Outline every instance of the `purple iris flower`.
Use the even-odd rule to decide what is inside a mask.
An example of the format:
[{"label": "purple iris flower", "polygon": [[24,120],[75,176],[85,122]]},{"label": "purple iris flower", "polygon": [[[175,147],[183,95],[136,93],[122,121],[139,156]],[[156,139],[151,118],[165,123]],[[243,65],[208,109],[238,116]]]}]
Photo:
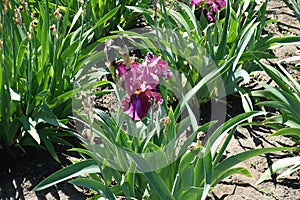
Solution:
[{"label": "purple iris flower", "polygon": [[[206,4],[210,9],[210,11],[203,6],[205,5],[201,5],[202,11],[202,12],[210,24],[216,21],[215,16],[215,14],[221,10],[222,8],[226,6],[226,0],[206,0]],[[195,5],[199,5],[199,4],[204,2],[204,0],[191,0],[190,3],[191,6]]]},{"label": "purple iris flower", "polygon": [[139,120],[147,116],[147,113],[151,106],[151,99],[153,99],[155,104],[158,105],[162,104],[163,100],[160,94],[157,89],[161,77],[164,77],[166,79],[170,79],[172,76],[172,72],[168,68],[168,64],[166,61],[162,60],[158,56],[154,56],[150,53],[148,53],[142,64],[134,62],[130,65],[130,69],[126,69],[124,73],[124,66],[120,65],[119,68],[120,71],[118,73],[122,75],[120,77],[123,81],[123,85],[124,89],[128,92],[122,101],[122,110],[127,114],[134,120]]},{"label": "purple iris flower", "polygon": [[196,5],[196,6],[203,2],[205,0],[191,0],[190,2],[190,6]]},{"label": "purple iris flower", "polygon": [[226,6],[226,0],[206,0],[206,4],[210,6],[212,10],[212,12],[216,13],[220,11],[222,8]]},{"label": "purple iris flower", "polygon": [[204,8],[203,7],[202,12],[209,23],[214,23],[216,20],[212,12],[210,12],[206,9]]}]

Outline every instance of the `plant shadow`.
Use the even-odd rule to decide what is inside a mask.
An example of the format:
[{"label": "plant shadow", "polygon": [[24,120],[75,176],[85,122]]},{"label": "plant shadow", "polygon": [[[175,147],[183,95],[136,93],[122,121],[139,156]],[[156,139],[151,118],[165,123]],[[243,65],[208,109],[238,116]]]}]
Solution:
[{"label": "plant shadow", "polygon": [[40,200],[49,199],[85,199],[88,197],[78,188],[76,189],[73,185],[66,182],[61,183],[41,191],[33,192],[32,189],[41,181],[64,166],[71,164],[69,157],[74,157],[78,156],[71,152],[63,153],[67,151],[67,147],[57,146],[61,163],[57,162],[47,151],[34,148],[25,148],[26,153],[17,148],[0,150],[0,199],[36,199]]}]

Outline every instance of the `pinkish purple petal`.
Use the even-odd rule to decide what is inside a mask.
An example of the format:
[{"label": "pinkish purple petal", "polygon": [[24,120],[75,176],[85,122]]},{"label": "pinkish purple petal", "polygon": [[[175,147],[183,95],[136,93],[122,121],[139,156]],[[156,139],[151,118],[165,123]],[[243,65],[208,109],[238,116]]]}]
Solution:
[{"label": "pinkish purple petal", "polygon": [[124,112],[132,118],[132,120],[138,120],[142,119],[147,116],[148,110],[150,109],[151,105],[150,97],[146,94],[147,93],[142,92],[139,94],[134,94],[130,96],[127,94],[122,101],[122,108],[123,112]]},{"label": "pinkish purple petal", "polygon": [[218,5],[216,3],[212,2],[211,6],[210,4],[212,12],[217,13],[219,10]]},{"label": "pinkish purple petal", "polygon": [[160,59],[160,57],[156,56],[154,56],[150,53],[148,53],[145,59],[144,65],[146,65],[149,70],[150,73],[148,74],[154,74],[159,77],[162,76],[166,79],[168,80],[169,79],[172,77],[172,73],[168,68],[168,63],[164,60]]},{"label": "pinkish purple petal", "polygon": [[203,10],[202,8],[202,11],[205,17],[209,23],[214,23],[216,20],[213,14],[214,13],[209,12],[208,10],[204,8]]},{"label": "pinkish purple petal", "polygon": [[122,62],[120,62],[116,64],[116,75],[117,77],[121,77],[122,75],[126,73],[127,69],[126,70],[126,65]]},{"label": "pinkish purple petal", "polygon": [[220,11],[222,8],[226,6],[226,0],[206,0],[206,4],[210,6],[212,11],[213,12],[215,13]]},{"label": "pinkish purple petal", "polygon": [[129,94],[130,95],[134,93],[140,88],[143,83],[143,76],[142,71],[140,68],[139,64],[138,64],[131,65],[132,68],[124,74],[123,74],[122,78],[124,81],[124,87],[125,89]]},{"label": "pinkish purple petal", "polygon": [[226,0],[217,0],[217,2],[220,8],[221,9],[225,7],[226,7]]},{"label": "pinkish purple petal", "polygon": [[190,6],[196,5],[196,6],[203,2],[203,0],[191,0],[190,2]]},{"label": "pinkish purple petal", "polygon": [[163,100],[160,93],[156,92],[151,92],[151,97],[153,98],[156,105],[161,105],[163,102]]}]

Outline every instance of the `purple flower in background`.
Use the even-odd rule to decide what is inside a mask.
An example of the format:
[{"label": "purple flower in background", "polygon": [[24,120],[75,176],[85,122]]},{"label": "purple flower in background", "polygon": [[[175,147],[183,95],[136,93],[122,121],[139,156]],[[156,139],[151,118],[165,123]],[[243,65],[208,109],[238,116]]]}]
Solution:
[{"label": "purple flower in background", "polygon": [[222,8],[226,6],[226,0],[206,0],[206,4],[210,6],[212,11],[212,12],[216,13],[220,11]]},{"label": "purple flower in background", "polygon": [[196,5],[196,6],[203,2],[205,0],[191,0],[190,2],[190,6]]},{"label": "purple flower in background", "polygon": [[206,9],[204,8],[203,7],[202,12],[209,23],[214,23],[216,20],[212,12],[210,12]]},{"label": "purple flower in background", "polygon": [[[226,0],[206,0],[206,6],[203,4],[199,6],[202,8],[202,12],[210,24],[216,21],[215,14],[221,10],[222,8],[226,6]],[[199,4],[204,2],[204,0],[191,0],[190,3],[191,6],[195,5],[199,5]],[[206,8],[208,5],[209,9],[209,10]]]},{"label": "purple flower in background", "polygon": [[153,99],[156,105],[160,105],[163,101],[161,96],[157,89],[161,77],[164,77],[166,79],[170,79],[172,76],[172,72],[168,68],[168,63],[157,56],[153,56],[153,53],[148,53],[144,60],[141,64],[136,62],[132,62],[129,69],[124,68],[124,64],[120,64],[117,68],[118,75],[120,74],[119,78],[123,79],[123,85],[124,89],[128,92],[122,101],[122,110],[127,114],[134,120],[139,120],[147,116],[147,113],[151,106],[151,99]]}]

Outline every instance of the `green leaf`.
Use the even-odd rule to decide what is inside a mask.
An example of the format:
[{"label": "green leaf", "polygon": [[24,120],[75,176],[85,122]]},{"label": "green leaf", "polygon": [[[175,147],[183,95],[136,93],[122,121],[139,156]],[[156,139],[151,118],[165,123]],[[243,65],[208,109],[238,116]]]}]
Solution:
[{"label": "green leaf", "polygon": [[46,62],[49,58],[50,47],[49,40],[49,33],[48,35],[49,29],[48,30],[49,24],[49,15],[48,0],[46,0],[44,5],[45,7],[44,13],[40,15],[42,19],[43,23],[42,27],[41,28],[41,38],[42,36],[41,43],[41,56],[40,65],[41,67],[45,67],[46,66]]},{"label": "green leaf", "polygon": [[259,155],[264,154],[280,151],[286,151],[296,149],[298,148],[292,147],[270,147],[272,148],[253,149],[245,152],[239,153],[224,160],[216,166],[214,170],[213,171],[213,179],[214,177],[213,185],[215,185],[219,182],[217,181],[221,181],[220,177],[224,176],[224,173],[227,173],[227,170],[239,163],[251,158]]},{"label": "green leaf", "polygon": [[224,67],[217,70],[214,70],[201,79],[184,97],[180,102],[176,108],[174,112],[175,119],[177,120],[184,109],[184,108],[188,103],[191,98],[203,87],[210,82],[214,80],[220,76],[222,71],[223,69],[224,71],[225,65]]},{"label": "green leaf", "polygon": [[220,42],[216,55],[216,60],[220,60],[224,58],[224,56],[226,49],[226,44],[228,33],[228,32],[230,25],[230,21],[231,5],[231,1],[226,1],[226,8],[225,13],[226,11],[224,24],[222,28],[222,32]]},{"label": "green leaf", "polygon": [[191,186],[192,187],[187,187],[180,189],[177,195],[176,194],[176,199],[181,200],[179,199],[186,200],[198,199],[202,196],[203,190],[203,188],[202,188]]},{"label": "green leaf", "polygon": [[170,8],[169,14],[175,18],[173,19],[175,19],[180,23],[182,24],[185,29],[188,33],[189,35],[191,31],[189,24],[188,23],[181,14],[171,9]]},{"label": "green leaf", "polygon": [[300,43],[300,36],[285,36],[287,37],[273,38],[271,39],[264,44],[267,45],[272,46],[276,45],[280,46],[281,45],[288,45],[295,44],[295,45]]},{"label": "green leaf", "polygon": [[51,155],[56,161],[60,162],[60,161],[57,155],[52,142],[51,138],[48,137],[44,131],[45,130],[38,130],[38,132],[40,136],[41,140],[45,145],[47,149]]},{"label": "green leaf", "polygon": [[[191,8],[189,8],[191,7],[183,3],[179,2],[178,1],[178,5],[183,9],[181,10],[184,10],[188,17],[190,21],[191,21],[196,32],[197,37],[199,34],[199,29],[197,20]],[[175,7],[179,8],[178,6]]]},{"label": "green leaf", "polygon": [[[236,68],[236,67],[240,59],[246,48],[249,44],[249,42],[253,36],[253,35],[255,32],[255,30],[259,24],[259,23],[253,23],[255,24],[250,23],[248,26],[250,27],[246,27],[245,30],[247,30],[244,34],[240,40],[238,44],[238,46],[235,52],[236,57],[232,67],[235,72]],[[252,21],[254,22],[254,20]]]},{"label": "green leaf", "polygon": [[28,44],[28,40],[26,39],[22,41],[19,47],[17,59],[16,64],[17,68],[18,68],[16,72],[14,73],[18,76],[15,78],[17,81],[17,77],[19,76],[19,70],[21,66],[23,61],[25,60],[24,57],[25,52]]},{"label": "green leaf", "polygon": [[[183,145],[182,145],[178,155],[181,155],[188,150],[189,145],[191,145],[191,144],[195,139],[196,135],[200,132],[205,132],[216,123],[216,121],[213,121],[209,122],[205,124],[200,127],[194,132],[190,135],[189,136],[185,141]],[[190,152],[191,154],[193,151],[193,155],[195,150],[196,152],[196,149]],[[185,165],[188,163],[183,162],[183,165]]]},{"label": "green leaf", "polygon": [[[290,82],[285,81],[287,85],[291,87],[294,91],[294,93],[295,91],[300,98],[300,85],[293,77],[281,64],[277,63],[280,69],[285,75],[288,78],[286,79],[292,82],[292,84],[288,83]],[[282,60],[283,63],[286,60]],[[300,59],[299,57],[298,59]]]},{"label": "green leaf", "polygon": [[120,5],[111,10],[100,19],[95,25],[92,29],[93,30],[94,30],[103,24],[104,24],[110,19],[117,13],[121,6]]},{"label": "green leaf", "polygon": [[254,57],[255,58],[258,59],[256,60],[263,59],[267,59],[276,58],[276,56],[271,54],[267,52],[261,51],[246,51],[245,53],[244,51],[240,59],[240,60],[245,61],[252,61]]},{"label": "green leaf", "polygon": [[38,191],[47,188],[56,184],[72,178],[74,177],[81,176],[91,173],[100,173],[100,170],[98,166],[95,161],[91,159],[86,159],[88,160],[81,161],[64,168],[56,172],[45,179],[36,186],[34,187],[33,191]]},{"label": "green leaf", "polygon": [[125,7],[133,11],[134,12],[140,13],[148,15],[151,15],[152,13],[153,12],[149,10],[141,7],[131,6],[127,6]]},{"label": "green leaf", "polygon": [[282,129],[281,129],[277,131],[276,131],[269,136],[293,136],[300,137],[300,128],[284,128]]},{"label": "green leaf", "polygon": [[156,192],[161,198],[163,200],[167,199],[170,200],[174,199],[166,185],[159,175],[155,172],[154,171],[152,172],[148,172],[144,173],[152,187],[154,188]]},{"label": "green leaf", "polygon": [[71,25],[67,34],[68,35],[69,35],[74,26],[78,20],[82,13],[83,11],[81,6],[73,18]]},{"label": "green leaf", "polygon": [[228,131],[236,126],[240,123],[246,120],[250,117],[254,117],[260,115],[267,114],[264,112],[247,112],[249,113],[244,113],[237,116],[227,121],[214,132],[209,138],[207,142],[207,144],[209,143],[211,147],[212,157],[214,157],[216,153],[217,149],[224,138],[227,134]]},{"label": "green leaf", "polygon": [[[185,187],[189,187],[193,186],[194,178],[194,165],[192,164],[190,164],[183,172],[179,174],[180,182],[180,186],[179,188]],[[195,156],[194,160],[196,158]]]},{"label": "green leaf", "polygon": [[236,126],[231,129],[221,147],[214,160],[213,167],[215,167],[219,161],[220,161],[222,156],[223,156],[223,154],[228,146],[229,146],[230,140],[231,140],[233,135],[236,131]]},{"label": "green leaf", "polygon": [[19,118],[19,119],[23,125],[24,128],[39,145],[40,143],[40,137],[35,127],[37,122],[33,121],[30,117],[23,117]]},{"label": "green leaf", "polygon": [[263,70],[276,82],[283,91],[288,91],[290,90],[288,86],[291,86],[287,78],[276,69],[274,67],[267,65],[259,63],[259,65],[262,69]]},{"label": "green leaf", "polygon": [[242,167],[239,167],[235,168],[231,168],[227,170],[216,180],[212,186],[214,186],[224,179],[232,175],[236,174],[240,174],[248,177],[251,178],[252,176],[248,170],[246,168]]},{"label": "green leaf", "polygon": [[72,148],[67,150],[70,151],[78,152],[78,153],[86,155],[90,157],[93,157],[93,152],[90,151],[85,149],[79,148]]},{"label": "green leaf", "polygon": [[79,186],[88,188],[96,191],[102,194],[104,198],[112,200],[115,199],[117,199],[115,195],[111,192],[109,187],[105,186],[102,182],[98,181],[88,178],[77,178],[68,182]]},{"label": "green leaf", "polygon": [[205,173],[205,170],[203,166],[204,166],[203,159],[202,157],[198,156],[198,157],[195,164],[194,169],[194,181],[193,185],[196,187],[201,187],[203,185]]},{"label": "green leaf", "polygon": [[256,183],[257,184],[258,184],[270,178],[271,178],[272,175],[277,173],[278,171],[282,170],[282,169],[292,165],[300,165],[300,156],[296,156],[294,157],[290,157],[281,159],[272,164],[268,169],[264,172]]},{"label": "green leaf", "polygon": [[278,177],[278,178],[282,178],[282,177],[290,175],[295,172],[300,170],[300,161],[296,163],[291,167],[289,168],[285,171],[281,173]]}]

